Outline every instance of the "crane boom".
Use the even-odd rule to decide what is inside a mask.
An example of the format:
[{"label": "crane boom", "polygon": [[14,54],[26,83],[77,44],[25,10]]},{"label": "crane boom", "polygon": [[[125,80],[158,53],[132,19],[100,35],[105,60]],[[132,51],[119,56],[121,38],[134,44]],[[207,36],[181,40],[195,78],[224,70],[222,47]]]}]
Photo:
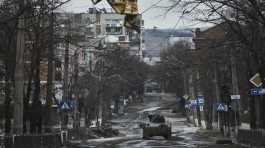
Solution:
[{"label": "crane boom", "polygon": [[[124,23],[125,27],[136,30],[136,31],[140,32],[140,28],[141,24],[140,23],[141,21],[140,16],[138,10],[138,1],[136,0],[107,0],[107,1],[110,5],[115,11],[117,13],[126,15],[125,16],[125,21]],[[96,4],[102,1],[103,0],[90,0],[94,3],[92,4]]]}]

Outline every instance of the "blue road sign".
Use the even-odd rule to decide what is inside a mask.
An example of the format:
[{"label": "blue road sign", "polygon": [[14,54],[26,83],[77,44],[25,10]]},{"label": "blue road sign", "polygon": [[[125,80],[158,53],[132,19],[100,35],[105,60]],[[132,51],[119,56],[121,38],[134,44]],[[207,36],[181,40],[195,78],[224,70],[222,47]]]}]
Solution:
[{"label": "blue road sign", "polygon": [[199,96],[194,100],[190,100],[190,103],[191,107],[203,106],[205,101],[204,102],[204,97],[203,96]]},{"label": "blue road sign", "polygon": [[198,98],[197,96],[198,104],[199,105],[204,105],[204,97],[203,96],[199,96]]},{"label": "blue road sign", "polygon": [[250,94],[253,96],[257,96],[264,95],[265,93],[265,89],[263,88],[255,88],[250,90]]},{"label": "blue road sign", "polygon": [[65,101],[61,101],[58,105],[59,108],[65,110],[69,110],[74,109],[74,108],[76,104],[75,100],[69,100]]},{"label": "blue road sign", "polygon": [[195,106],[197,106],[197,100],[190,100],[190,103],[192,107]]},{"label": "blue road sign", "polygon": [[217,103],[217,111],[220,112],[227,112],[228,110],[228,106],[227,105],[223,103],[219,103],[218,105]]},{"label": "blue road sign", "polygon": [[70,109],[69,105],[65,102],[60,106],[60,109],[65,109],[66,110]]},{"label": "blue road sign", "polygon": [[199,106],[203,106],[205,101],[203,100],[205,100],[204,97],[205,96],[197,96],[196,101],[197,99],[197,105]]},{"label": "blue road sign", "polygon": [[190,109],[191,108],[191,104],[185,104],[185,108],[188,109]]}]

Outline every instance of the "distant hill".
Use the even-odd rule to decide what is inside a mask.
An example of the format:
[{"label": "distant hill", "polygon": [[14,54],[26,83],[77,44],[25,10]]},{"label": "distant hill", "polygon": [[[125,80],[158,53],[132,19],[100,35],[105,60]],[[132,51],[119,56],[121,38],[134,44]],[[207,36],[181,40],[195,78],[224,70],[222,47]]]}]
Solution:
[{"label": "distant hill", "polygon": [[193,35],[192,29],[174,29],[176,30],[168,29],[145,29],[144,32],[145,47],[146,46],[144,53],[145,58],[146,57],[148,56],[157,57],[160,55],[160,51],[166,46],[166,42],[169,37],[192,37]]}]

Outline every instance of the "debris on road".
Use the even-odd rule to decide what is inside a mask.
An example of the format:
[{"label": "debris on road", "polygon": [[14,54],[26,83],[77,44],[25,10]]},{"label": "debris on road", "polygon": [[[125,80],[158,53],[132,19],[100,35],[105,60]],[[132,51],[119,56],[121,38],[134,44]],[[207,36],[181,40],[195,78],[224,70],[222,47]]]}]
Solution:
[{"label": "debris on road", "polygon": [[120,130],[109,128],[103,127],[100,127],[96,128],[83,128],[77,131],[75,130],[70,131],[70,135],[72,140],[77,139],[97,139],[103,137],[103,138],[107,138],[119,136],[121,135],[119,131]]},{"label": "debris on road", "polygon": [[217,139],[216,142],[216,144],[232,144],[233,143],[231,139]]}]

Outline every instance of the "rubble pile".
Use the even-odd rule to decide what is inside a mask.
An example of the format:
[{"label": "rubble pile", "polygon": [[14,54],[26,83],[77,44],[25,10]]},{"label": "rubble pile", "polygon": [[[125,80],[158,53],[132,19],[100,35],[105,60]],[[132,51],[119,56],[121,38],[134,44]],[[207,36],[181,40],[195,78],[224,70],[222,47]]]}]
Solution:
[{"label": "rubble pile", "polygon": [[74,129],[69,132],[70,135],[72,140],[77,139],[91,139],[106,138],[115,137],[120,135],[120,133],[117,129],[113,129],[109,127],[105,128],[107,127],[99,127],[95,128],[86,128],[78,129]]}]

